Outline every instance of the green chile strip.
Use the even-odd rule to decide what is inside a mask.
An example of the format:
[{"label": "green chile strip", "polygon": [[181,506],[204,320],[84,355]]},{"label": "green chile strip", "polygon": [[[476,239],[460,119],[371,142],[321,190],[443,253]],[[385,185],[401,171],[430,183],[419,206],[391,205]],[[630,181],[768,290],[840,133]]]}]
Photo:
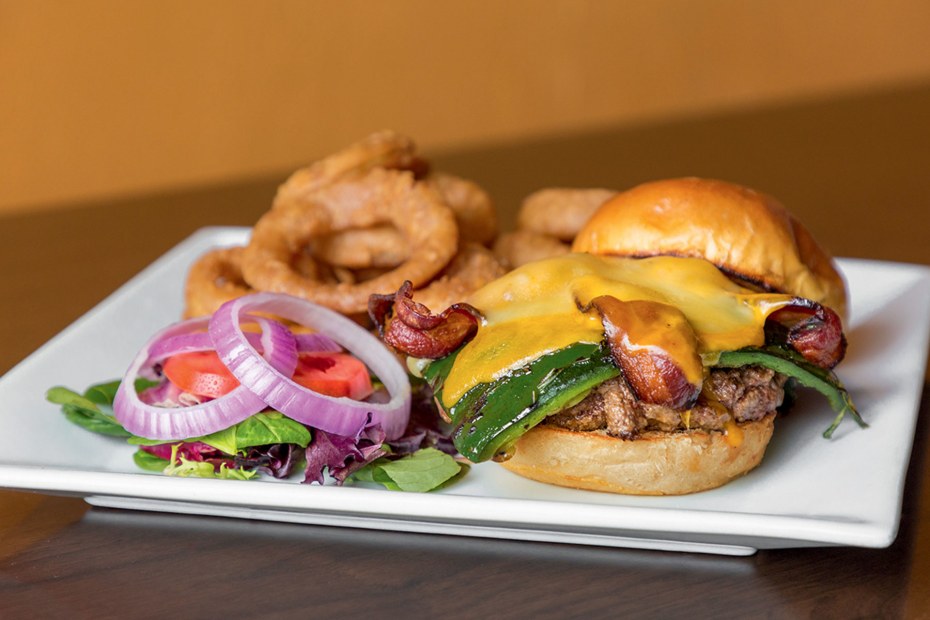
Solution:
[{"label": "green chile strip", "polygon": [[579,343],[541,357],[530,364],[512,372],[506,377],[494,382],[482,384],[468,391],[448,412],[456,429],[452,440],[460,453],[473,462],[486,461],[507,450],[518,438],[549,415],[579,402],[592,388],[621,373],[612,361],[609,351],[597,344]]}]

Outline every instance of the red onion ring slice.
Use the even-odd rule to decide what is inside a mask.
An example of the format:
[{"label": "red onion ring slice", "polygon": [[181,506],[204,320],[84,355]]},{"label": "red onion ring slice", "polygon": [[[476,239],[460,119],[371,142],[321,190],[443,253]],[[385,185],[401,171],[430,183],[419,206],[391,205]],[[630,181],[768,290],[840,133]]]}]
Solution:
[{"label": "red onion ring slice", "polygon": [[[346,317],[305,300],[288,295],[272,293],[256,293],[229,301],[219,308],[210,320],[209,331],[219,357],[237,379],[269,406],[295,420],[330,433],[346,436],[357,436],[368,424],[380,424],[388,439],[398,438],[405,431],[410,414],[411,392],[406,370],[376,337]],[[326,334],[366,364],[384,384],[390,396],[388,403],[374,403],[322,395],[298,385],[262,357],[249,342],[240,325],[240,317],[250,312],[261,312],[275,315]]]},{"label": "red onion ring slice", "polygon": [[[149,361],[153,363],[160,362],[174,355],[188,353],[214,350],[212,339],[207,331],[195,331],[191,333],[183,333],[157,340],[152,345],[149,350]],[[316,333],[295,334],[298,353],[309,352],[341,352],[343,348],[330,338],[322,334]],[[190,319],[192,330],[207,328],[209,317],[204,318]],[[260,350],[261,335],[256,333],[246,333],[247,338],[252,346]]]},{"label": "red onion ring slice", "polygon": [[[170,441],[198,437],[222,430],[242,421],[266,408],[266,403],[249,389],[241,385],[223,397],[188,407],[169,408],[150,405],[141,401],[135,389],[135,381],[152,363],[152,351],[162,342],[203,328],[208,322],[204,319],[193,319],[172,325],[157,333],[140,351],[125,374],[116,393],[113,407],[114,415],[127,431],[140,437]],[[265,319],[256,319],[262,327],[262,337],[267,363],[283,372],[293,373],[297,361],[296,340],[289,330],[279,323]]]}]

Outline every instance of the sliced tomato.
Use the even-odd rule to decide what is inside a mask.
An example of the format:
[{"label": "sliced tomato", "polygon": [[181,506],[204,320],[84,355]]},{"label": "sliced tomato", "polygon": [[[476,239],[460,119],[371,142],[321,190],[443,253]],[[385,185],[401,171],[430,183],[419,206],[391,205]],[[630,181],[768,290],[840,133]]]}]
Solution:
[{"label": "sliced tomato", "polygon": [[220,360],[217,353],[212,351],[189,352],[175,355],[166,360],[163,366],[163,371],[168,380],[182,390],[200,396],[214,398],[221,396],[233,390],[240,385],[238,381]]},{"label": "sliced tomato", "polygon": [[300,354],[293,378],[294,382],[321,394],[337,397],[347,397],[361,401],[373,392],[369,371],[363,362],[349,354],[336,352],[309,352]]}]

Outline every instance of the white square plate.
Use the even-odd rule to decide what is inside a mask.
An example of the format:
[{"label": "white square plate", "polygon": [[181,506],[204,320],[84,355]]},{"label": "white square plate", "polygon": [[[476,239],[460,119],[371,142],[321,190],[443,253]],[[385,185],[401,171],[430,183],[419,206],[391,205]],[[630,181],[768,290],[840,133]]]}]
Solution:
[{"label": "white square plate", "polygon": [[820,436],[834,416],[822,396],[804,391],[792,413],[781,419],[762,465],[750,474],[719,489],[683,497],[631,497],[560,488],[522,479],[491,463],[476,465],[464,479],[444,491],[427,494],[402,493],[370,488],[308,485],[267,480],[257,482],[173,478],[138,471],[131,457],[134,448],[117,439],[94,435],[65,421],[58,407],[44,401],[44,392],[54,384],[81,390],[93,383],[120,377],[136,352],[155,331],[181,316],[183,280],[190,262],[210,247],[244,244],[248,228],[209,228],[192,235],[0,379],[0,436],[7,438],[0,462],[0,487],[79,495],[99,506],[354,527],[512,539],[747,555],[761,548],[843,545],[869,547],[888,547],[897,535],[904,484],[924,378],[930,322],[930,267],[847,259],[838,261],[849,282],[852,306],[848,356],[838,371],[871,428],[862,430],[846,419],[830,441]]}]

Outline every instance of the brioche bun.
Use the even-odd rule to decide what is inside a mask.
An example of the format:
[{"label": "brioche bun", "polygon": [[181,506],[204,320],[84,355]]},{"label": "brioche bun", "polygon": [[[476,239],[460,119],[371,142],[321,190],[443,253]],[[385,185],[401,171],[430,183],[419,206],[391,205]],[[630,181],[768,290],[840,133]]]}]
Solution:
[{"label": "brioche bun", "polygon": [[550,425],[538,425],[522,436],[515,444],[512,457],[500,464],[515,474],[541,482],[574,488],[634,495],[678,495],[713,489],[747,473],[760,463],[773,432],[775,414],[771,413],[756,421],[739,424],[739,442],[722,432],[698,430],[675,432],[652,431],[643,433],[633,440],[625,440],[610,436],[603,431],[578,432]]},{"label": "brioche bun", "polygon": [[704,258],[738,280],[765,290],[791,294],[817,301],[845,317],[847,304],[845,283],[831,257],[802,225],[775,199],[752,189],[721,181],[690,177],[645,183],[617,195],[599,208],[576,237],[572,248],[574,252],[636,257],[669,255]]}]

